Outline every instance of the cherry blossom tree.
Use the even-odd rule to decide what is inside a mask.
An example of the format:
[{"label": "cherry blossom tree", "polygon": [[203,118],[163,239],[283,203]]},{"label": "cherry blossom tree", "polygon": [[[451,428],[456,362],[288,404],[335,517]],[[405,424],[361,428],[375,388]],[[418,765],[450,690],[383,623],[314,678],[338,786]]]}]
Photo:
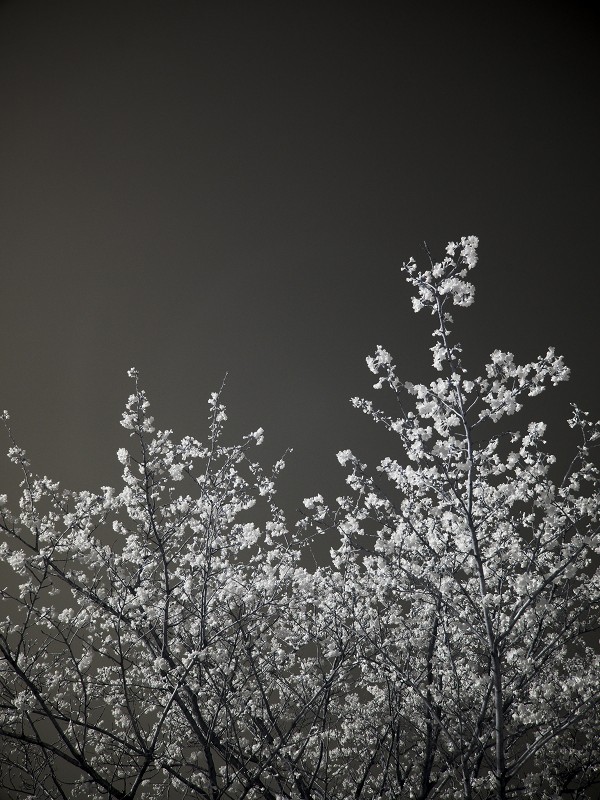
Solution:
[{"label": "cherry blossom tree", "polygon": [[[272,741],[272,729],[280,725],[282,715],[297,714],[286,726],[288,738],[303,726],[318,700],[290,709],[292,698],[278,691],[278,676],[286,659],[286,592],[291,590],[297,555],[288,543],[282,513],[272,504],[273,475],[267,475],[249,458],[250,447],[263,441],[261,429],[233,448],[219,444],[226,413],[217,393],[211,397],[209,446],[188,437],[174,445],[170,431],[155,431],[144,392],[137,387],[137,374],[130,373],[136,384],[121,422],[137,442],[135,454],[121,448],[124,487],[119,494],[106,487],[99,493],[61,491],[55,482],[33,476],[24,452],[14,445],[9,456],[23,471],[21,510],[16,517],[2,509],[2,527],[11,544],[3,543],[3,556],[23,580],[15,593],[2,593],[12,608],[0,631],[3,779],[8,788],[36,797],[164,797],[177,788],[184,796],[209,797],[276,796],[278,765],[286,779],[291,767]],[[267,513],[261,528],[248,514],[258,499],[264,499]],[[193,493],[177,492],[176,487],[185,485]]]},{"label": "cherry blossom tree", "polygon": [[[528,397],[568,378],[568,371],[554,351],[520,367],[509,352],[494,351],[481,376],[471,376],[461,362],[461,346],[452,338],[449,305],[469,307],[475,294],[467,275],[476,264],[476,237],[449,244],[444,259],[421,272],[413,260],[404,265],[415,311],[429,310],[435,319],[433,362],[437,375],[428,385],[400,381],[390,354],[380,346],[367,362],[379,389],[388,388],[398,411],[388,413],[358,398],[353,404],[389,430],[393,451],[373,472],[347,449],[337,457],[348,470],[349,494],[330,506],[321,495],[305,500],[305,516],[291,526],[275,502],[275,484],[283,459],[266,473],[251,455],[264,436],[261,428],[234,446],[223,444],[226,412],[220,391],[210,398],[208,444],[189,437],[175,443],[170,430],[157,431],[137,375],[122,421],[134,444],[117,452],[123,468],[123,489],[73,492],[34,474],[24,451],[13,441],[8,455],[22,474],[20,508],[11,513],[6,495],[0,496],[1,557],[17,578],[1,592],[6,615],[0,623],[0,767],[3,787],[15,798],[112,798],[122,800],[170,798],[310,800],[571,798],[591,797],[600,775],[598,732],[599,474],[590,456],[600,437],[600,427],[574,406],[569,424],[580,434],[574,457],[562,475],[546,447],[544,423],[531,422],[521,431],[503,426]],[[331,558],[315,567],[308,555],[330,545]]]},{"label": "cherry blossom tree", "polygon": [[573,459],[559,480],[554,457],[545,448],[545,424],[532,421],[523,433],[503,427],[505,420],[520,411],[524,400],[568,378],[568,370],[553,349],[529,364],[517,366],[511,353],[494,350],[482,376],[472,376],[461,362],[462,346],[452,339],[450,306],[467,307],[474,301],[474,287],[466,278],[476,264],[477,238],[469,237],[448,245],[445,259],[421,271],[412,259],[403,268],[414,291],[413,310],[429,310],[435,319],[433,365],[438,376],[427,385],[400,381],[390,354],[381,347],[366,362],[377,378],[375,389],[390,388],[398,411],[389,414],[355,397],[352,403],[389,431],[403,457],[383,458],[374,475],[349,450],[337,454],[341,463],[350,467],[348,482],[353,492],[332,510],[318,497],[309,501],[314,525],[339,532],[339,544],[331,551],[337,578],[352,594],[355,611],[351,619],[362,682],[385,726],[375,744],[382,752],[380,796],[431,798],[587,797],[599,778],[598,717],[599,476],[590,454],[600,439],[600,426],[574,405],[569,423],[581,436]]}]

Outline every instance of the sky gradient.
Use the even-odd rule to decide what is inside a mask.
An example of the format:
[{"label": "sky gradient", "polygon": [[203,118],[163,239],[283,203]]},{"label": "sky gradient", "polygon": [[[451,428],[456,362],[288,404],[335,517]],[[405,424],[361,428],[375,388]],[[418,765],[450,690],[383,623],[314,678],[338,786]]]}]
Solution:
[{"label": "sky gradient", "polygon": [[[462,5],[459,13],[446,4],[379,4],[248,2],[26,2],[0,3],[0,197],[2,281],[0,407],[10,410],[15,434],[39,470],[76,489],[119,483],[120,468],[114,452],[128,440],[118,421],[130,387],[126,369],[137,366],[160,426],[205,438],[208,396],[228,373],[226,393],[232,441],[262,425],[266,432],[263,460],[275,460],[288,446],[295,449],[282,480],[282,503],[291,515],[305,495],[341,493],[344,475],[334,455],[348,446],[371,463],[387,454],[386,439],[348,403],[350,396],[374,394],[364,360],[380,343],[392,352],[406,380],[429,378],[430,320],[413,315],[399,265],[411,256],[422,257],[424,239],[437,255],[448,240],[473,233],[481,239],[475,307],[461,313],[457,326],[474,368],[494,347],[513,350],[520,361],[530,360],[553,343],[574,371],[571,385],[556,391],[557,420],[565,417],[569,398],[598,414],[597,254],[599,162],[597,25],[583,3],[490,6]],[[0,464],[0,479],[10,488],[16,479],[7,463]],[[539,417],[552,416],[538,399]]]}]

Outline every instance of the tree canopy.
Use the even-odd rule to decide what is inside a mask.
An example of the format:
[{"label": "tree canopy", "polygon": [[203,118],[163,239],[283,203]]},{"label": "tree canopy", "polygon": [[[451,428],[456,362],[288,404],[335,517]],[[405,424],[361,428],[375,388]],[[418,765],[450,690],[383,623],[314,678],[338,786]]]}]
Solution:
[{"label": "tree canopy", "polygon": [[[433,380],[417,385],[400,378],[391,355],[380,345],[366,363],[393,400],[392,412],[355,397],[352,403],[389,432],[390,453],[372,470],[348,449],[337,454],[347,473],[348,495],[329,503],[320,495],[305,500],[302,519],[290,521],[276,502],[276,483],[283,461],[265,470],[253,456],[264,435],[261,428],[235,445],[224,444],[225,408],[221,391],[210,396],[207,443],[190,436],[174,442],[171,430],[157,430],[136,370],[129,373],[134,385],[121,421],[132,442],[117,452],[123,471],[123,487],[73,492],[34,472],[23,449],[11,438],[9,457],[22,474],[19,506],[11,511],[6,494],[0,496],[1,559],[18,578],[0,591],[6,611],[0,626],[0,764],[3,786],[15,798],[150,800],[181,797],[214,800],[362,800],[448,798],[479,800],[586,798],[600,785],[598,656],[600,475],[592,457],[600,438],[600,426],[574,405],[568,422],[577,434],[572,457],[562,470],[546,446],[544,422],[508,425],[528,399],[567,379],[570,371],[552,348],[530,363],[518,365],[512,353],[495,350],[478,376],[463,365],[461,344],[453,339],[451,306],[468,308],[475,298],[470,273],[477,263],[477,237],[449,244],[442,259],[420,268],[411,258],[403,267],[415,311],[429,311],[434,322]],[[328,560],[312,566],[307,554],[322,537],[333,543]]]}]

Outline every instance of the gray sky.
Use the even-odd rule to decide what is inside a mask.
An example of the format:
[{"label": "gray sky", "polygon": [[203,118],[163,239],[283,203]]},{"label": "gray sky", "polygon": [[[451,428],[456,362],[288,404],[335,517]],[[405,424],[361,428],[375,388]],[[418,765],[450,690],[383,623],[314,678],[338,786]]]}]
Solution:
[{"label": "gray sky", "polygon": [[[379,343],[395,354],[405,379],[428,377],[429,321],[413,315],[398,265],[421,252],[424,238],[438,254],[447,240],[474,233],[481,239],[477,302],[458,323],[473,365],[494,347],[512,349],[525,361],[553,343],[575,371],[573,383],[555,394],[562,413],[572,396],[598,414],[597,255],[599,159],[597,26],[583,3],[485,4],[377,3],[245,2],[20,2],[0,3],[0,268],[2,272],[0,407],[10,409],[17,438],[29,451],[37,469],[76,489],[118,483],[120,471],[114,452],[128,440],[118,421],[129,387],[126,368],[137,365],[160,426],[205,437],[207,398],[227,373],[231,439],[262,426],[266,431],[264,460],[275,459],[288,445],[296,448],[282,483],[282,502],[290,512],[308,493],[340,493],[344,478],[334,453],[349,446],[370,461],[385,454],[385,439],[348,403],[349,396],[368,394],[373,381],[363,362]],[[0,478],[11,487],[10,467],[1,464]]]}]

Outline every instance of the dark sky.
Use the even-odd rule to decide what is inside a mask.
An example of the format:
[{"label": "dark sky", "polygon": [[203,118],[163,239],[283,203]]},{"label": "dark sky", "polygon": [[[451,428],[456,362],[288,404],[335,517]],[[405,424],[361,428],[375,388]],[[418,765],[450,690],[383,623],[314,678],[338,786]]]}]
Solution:
[{"label": "dark sky", "polygon": [[598,414],[598,217],[599,157],[597,25],[583,2],[525,4],[241,2],[26,2],[0,3],[0,268],[2,272],[0,407],[10,409],[17,438],[28,449],[37,469],[76,489],[118,483],[120,471],[114,452],[129,440],[117,422],[130,387],[125,371],[137,365],[160,426],[205,438],[207,398],[227,373],[231,440],[262,425],[267,435],[262,457],[273,460],[288,446],[295,447],[281,491],[288,511],[309,493],[339,493],[344,478],[334,453],[349,446],[370,460],[387,454],[372,425],[349,405],[349,396],[369,394],[372,381],[363,360],[380,343],[395,353],[405,379],[427,378],[430,320],[413,315],[399,265],[410,256],[420,257],[424,239],[437,254],[448,240],[475,233],[481,240],[476,306],[461,315],[459,328],[473,364],[497,346],[528,360],[553,343],[575,371],[570,388],[555,393],[561,416],[571,396]]}]

